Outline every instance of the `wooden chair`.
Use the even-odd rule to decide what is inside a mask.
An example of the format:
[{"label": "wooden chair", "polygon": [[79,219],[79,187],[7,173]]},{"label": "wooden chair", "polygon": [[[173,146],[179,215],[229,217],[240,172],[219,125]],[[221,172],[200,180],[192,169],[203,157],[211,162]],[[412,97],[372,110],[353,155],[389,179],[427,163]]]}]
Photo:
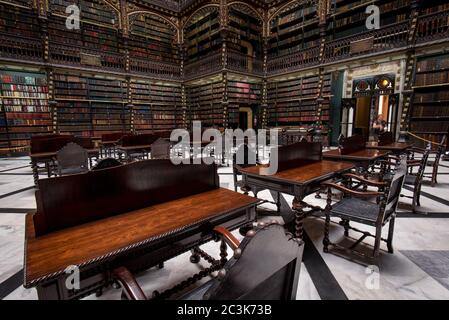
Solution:
[{"label": "wooden chair", "polygon": [[[363,191],[351,188],[352,184],[340,184],[329,182],[322,185],[328,189],[327,204],[325,210],[326,217],[323,244],[324,246],[323,251],[329,254],[331,246],[339,250],[353,253],[364,258],[369,258],[374,259],[379,256],[381,240],[386,241],[389,253],[393,253],[393,236],[396,212],[402,188],[405,180],[407,168],[406,161],[403,158],[396,168],[394,176],[389,180],[382,182],[373,181],[354,174],[347,174],[345,177],[379,189],[376,191]],[[349,248],[331,242],[329,238],[329,229],[331,216],[341,218],[345,231],[344,235],[349,238],[349,231],[352,230],[362,233],[362,237],[358,240]],[[368,236],[375,237],[375,242],[372,256],[368,256],[360,252],[355,250],[356,246],[362,242]],[[351,221],[375,227],[376,231],[374,235],[368,232],[359,230],[350,226]],[[341,191],[344,195],[343,199],[332,206],[332,188]],[[387,241],[382,238],[382,228],[389,222],[389,229]],[[378,198],[378,203],[369,200],[373,198]]]},{"label": "wooden chair", "polygon": [[165,139],[160,138],[154,142],[151,146],[151,159],[170,159],[171,145],[169,141]]},{"label": "wooden chair", "polygon": [[76,174],[88,172],[88,154],[86,150],[77,144],[73,142],[69,143],[57,152],[57,172],[59,176],[72,174]]},{"label": "wooden chair", "polygon": [[[241,243],[228,231],[221,227],[213,229],[234,252],[233,258],[229,260],[219,272],[218,277],[183,296],[182,300],[295,300],[297,290],[304,245],[302,241],[287,233],[282,225],[274,224],[266,225],[260,224],[258,228],[250,231]],[[116,278],[123,288],[125,297],[132,300],[146,300],[147,298],[132,274],[126,268],[122,267],[114,271]]]},{"label": "wooden chair", "polygon": [[100,160],[92,169],[92,171],[94,171],[112,168],[119,166],[123,165],[122,164],[119,160],[112,158],[107,158]]},{"label": "wooden chair", "polygon": [[[405,180],[404,184],[409,186],[413,186],[413,196],[408,196],[402,195],[400,196],[412,199],[412,211],[414,212],[416,211],[416,207],[421,205],[420,202],[420,198],[423,179],[425,174],[425,170],[428,164],[429,155],[431,154],[430,144],[427,149],[423,151],[422,158],[418,160],[418,159],[407,160],[408,173]],[[417,173],[414,172],[414,168],[417,168]]]},{"label": "wooden chair", "polygon": [[423,175],[427,178],[430,177],[431,179],[431,186],[433,187],[439,182],[437,181],[440,164],[441,159],[445,152],[447,147],[447,136],[444,136],[441,142],[434,151],[430,153],[434,155],[434,160],[428,162],[428,166],[432,166],[432,173],[429,175]]},{"label": "wooden chair", "polygon": [[[233,154],[233,169],[234,189],[237,193],[238,188],[244,187],[242,181],[237,178],[241,176],[240,169],[243,168],[253,166],[258,163],[257,154],[245,143],[239,146],[235,154]],[[238,154],[243,155],[243,159],[238,158]]]}]

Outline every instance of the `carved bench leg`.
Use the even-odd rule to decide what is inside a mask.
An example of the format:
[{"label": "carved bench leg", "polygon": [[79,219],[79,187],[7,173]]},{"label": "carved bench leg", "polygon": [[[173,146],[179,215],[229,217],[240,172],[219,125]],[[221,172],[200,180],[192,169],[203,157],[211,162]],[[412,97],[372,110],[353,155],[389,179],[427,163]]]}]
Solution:
[{"label": "carved bench leg", "polygon": [[190,257],[190,262],[194,264],[195,264],[199,263],[201,258],[198,251],[198,248],[195,248],[191,250],[192,255]]},{"label": "carved bench leg", "polygon": [[389,225],[389,229],[387,243],[388,252],[391,254],[395,253],[394,252],[393,243],[394,229],[395,223],[395,219],[394,217],[390,220]]}]

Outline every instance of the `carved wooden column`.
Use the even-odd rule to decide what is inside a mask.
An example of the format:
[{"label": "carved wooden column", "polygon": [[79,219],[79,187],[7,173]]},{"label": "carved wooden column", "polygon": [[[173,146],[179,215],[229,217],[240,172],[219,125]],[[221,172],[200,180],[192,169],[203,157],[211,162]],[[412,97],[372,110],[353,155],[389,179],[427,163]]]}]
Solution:
[{"label": "carved wooden column", "polygon": [[261,123],[261,127],[262,129],[266,128],[267,124],[268,101],[268,83],[267,79],[268,75],[268,44],[269,38],[268,36],[264,36],[263,41],[263,74],[262,93],[262,97],[261,112],[262,116]]},{"label": "carved wooden column", "polygon": [[228,9],[226,0],[220,0],[220,33],[222,42],[221,51],[221,63],[222,69],[221,80],[223,84],[223,98],[221,103],[223,108],[223,126],[225,129],[228,128],[229,122],[229,114],[228,110],[229,106],[228,93],[228,72],[226,71],[228,67],[228,47],[227,49],[228,33],[227,29],[228,25]]},{"label": "carved wooden column", "polygon": [[187,99],[187,95],[185,81],[184,82],[185,71],[184,67],[185,65],[186,49],[184,43],[180,43],[179,45],[178,43],[178,49],[180,61],[180,74],[182,81],[183,79],[181,86],[181,97],[182,119],[182,128],[187,129],[188,129],[189,126],[187,117],[188,117]]},{"label": "carved wooden column", "polygon": [[400,122],[400,140],[404,140],[406,138],[409,127],[411,111],[411,107],[413,96],[413,78],[416,61],[414,46],[416,41],[416,35],[417,25],[421,2],[418,0],[412,0],[410,7],[411,11],[410,16],[410,26],[407,40],[409,45],[412,49],[408,50],[406,54],[406,66],[404,82],[404,87],[402,93],[402,110]]},{"label": "carved wooden column", "polygon": [[[320,66],[324,61],[324,54],[326,39],[326,31],[328,11],[329,6],[328,4],[328,0],[319,0],[318,7],[319,28],[320,32],[320,39],[319,62]],[[324,100],[322,94],[323,90],[324,74],[324,68],[319,67],[319,77],[317,97],[317,111],[316,115],[317,119],[317,127],[322,127],[322,109]]]}]

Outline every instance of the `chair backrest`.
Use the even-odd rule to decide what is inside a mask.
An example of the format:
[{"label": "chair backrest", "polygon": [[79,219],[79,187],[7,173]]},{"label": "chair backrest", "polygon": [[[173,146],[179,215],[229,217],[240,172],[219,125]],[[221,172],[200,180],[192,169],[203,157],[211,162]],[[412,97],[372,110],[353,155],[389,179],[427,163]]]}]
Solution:
[{"label": "chair backrest", "polygon": [[39,180],[36,193],[37,211],[33,218],[36,235],[40,236],[51,232],[120,214],[177,199],[219,188],[219,181],[215,165],[173,165],[170,160],[146,160],[116,167],[105,170],[91,171],[86,173]]},{"label": "chair backrest", "polygon": [[100,170],[113,168],[119,166],[123,165],[122,164],[119,160],[112,158],[106,158],[101,160],[91,169],[91,170],[95,171]]},{"label": "chair backrest", "polygon": [[378,144],[379,146],[383,146],[391,144],[394,142],[394,137],[392,132],[382,132],[378,137]]},{"label": "chair backrest", "polygon": [[75,143],[70,142],[57,152],[56,156],[57,160],[59,174],[74,173],[80,173],[88,171],[88,154],[86,150],[82,147]]},{"label": "chair backrest", "polygon": [[101,141],[104,142],[117,141],[121,139],[125,134],[126,133],[119,132],[117,133],[113,133],[103,134],[101,137]]},{"label": "chair backrest", "polygon": [[356,135],[346,138],[344,137],[339,140],[339,146],[341,153],[342,154],[347,155],[345,154],[350,154],[358,151],[363,150],[366,148],[366,138],[362,135]]},{"label": "chair backrest", "polygon": [[431,151],[431,146],[429,143],[428,145],[424,152],[421,160],[421,164],[416,175],[417,176],[415,184],[417,184],[421,183],[422,179],[423,179],[428,162],[430,153]]},{"label": "chair backrest", "polygon": [[322,160],[322,147],[321,143],[317,142],[302,142],[304,141],[285,146],[278,147],[278,171],[282,171],[286,170],[300,166],[305,165]]},{"label": "chair backrest", "polygon": [[239,146],[237,150],[233,155],[233,166],[237,165],[241,167],[244,167],[253,166],[257,163],[258,159],[257,158],[257,154],[248,144],[244,143]]},{"label": "chair backrest", "polygon": [[79,145],[85,149],[94,149],[95,147],[95,143],[94,143],[92,138],[88,137],[75,137],[75,141],[74,142]]},{"label": "chair backrest", "polygon": [[204,295],[204,299],[214,300],[295,300],[297,290],[304,245],[301,240],[293,238],[292,234],[287,234],[283,226],[273,224],[256,231],[253,237],[245,237],[240,246],[241,254],[238,258],[232,258],[223,266],[226,273],[223,279],[215,279],[213,284]]},{"label": "chair backrest", "polygon": [[75,142],[75,137],[72,135],[52,135],[54,134],[46,136],[32,136],[30,144],[30,150],[31,154],[44,153],[49,153],[56,152],[62,148],[66,145],[71,142]]},{"label": "chair backrest", "polygon": [[386,219],[392,214],[396,212],[400,197],[407,173],[407,161],[404,156],[397,165],[395,169],[395,173],[389,182],[389,187],[384,191],[386,192],[385,199],[385,212],[384,219]]},{"label": "chair backrest", "polygon": [[121,146],[126,147],[136,146],[145,145],[151,145],[159,138],[157,135],[151,134],[140,134],[138,135],[126,135],[121,138]]},{"label": "chair backrest", "polygon": [[154,159],[170,159],[170,155],[171,145],[169,141],[165,139],[160,138],[154,142],[151,146],[151,158]]}]

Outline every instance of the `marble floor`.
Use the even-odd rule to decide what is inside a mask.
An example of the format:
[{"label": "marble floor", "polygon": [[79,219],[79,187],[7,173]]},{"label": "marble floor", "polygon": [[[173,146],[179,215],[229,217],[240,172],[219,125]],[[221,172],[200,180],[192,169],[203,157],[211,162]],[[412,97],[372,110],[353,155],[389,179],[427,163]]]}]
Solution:
[{"label": "marble floor", "polygon": [[[402,198],[395,231],[395,254],[382,253],[376,266],[367,266],[330,254],[322,253],[322,245],[324,222],[320,216],[306,218],[305,222],[306,244],[297,294],[297,300],[344,299],[405,299],[449,299],[449,229],[449,162],[442,161],[438,185],[432,188],[427,181],[423,188],[422,204],[417,215],[410,212],[410,199]],[[25,214],[36,207],[32,175],[28,158],[0,158],[0,299],[37,299],[36,291],[24,289],[22,283]],[[148,294],[156,290],[163,291],[198,271],[206,265],[201,262],[196,265],[189,262],[189,255],[185,254],[166,262],[164,269],[151,269],[137,276],[137,280]],[[233,181],[230,168],[223,168],[219,170],[221,187],[233,189]],[[93,295],[84,299],[120,299],[120,290],[110,288],[99,297]],[[212,256],[218,256],[219,249],[217,243],[209,243],[201,247]],[[337,225],[332,223],[331,240],[337,240],[343,237],[343,230]],[[316,199],[313,195],[306,198],[308,203],[323,206],[325,201]],[[259,198],[273,200],[269,191],[259,192]],[[267,217],[262,219],[277,219],[282,222],[291,218],[288,214],[278,217]],[[286,205],[291,204],[292,196],[284,195]],[[404,189],[404,193],[410,195],[410,191]],[[268,208],[274,209],[272,205],[266,204]],[[236,231],[235,236],[242,238]]]}]

